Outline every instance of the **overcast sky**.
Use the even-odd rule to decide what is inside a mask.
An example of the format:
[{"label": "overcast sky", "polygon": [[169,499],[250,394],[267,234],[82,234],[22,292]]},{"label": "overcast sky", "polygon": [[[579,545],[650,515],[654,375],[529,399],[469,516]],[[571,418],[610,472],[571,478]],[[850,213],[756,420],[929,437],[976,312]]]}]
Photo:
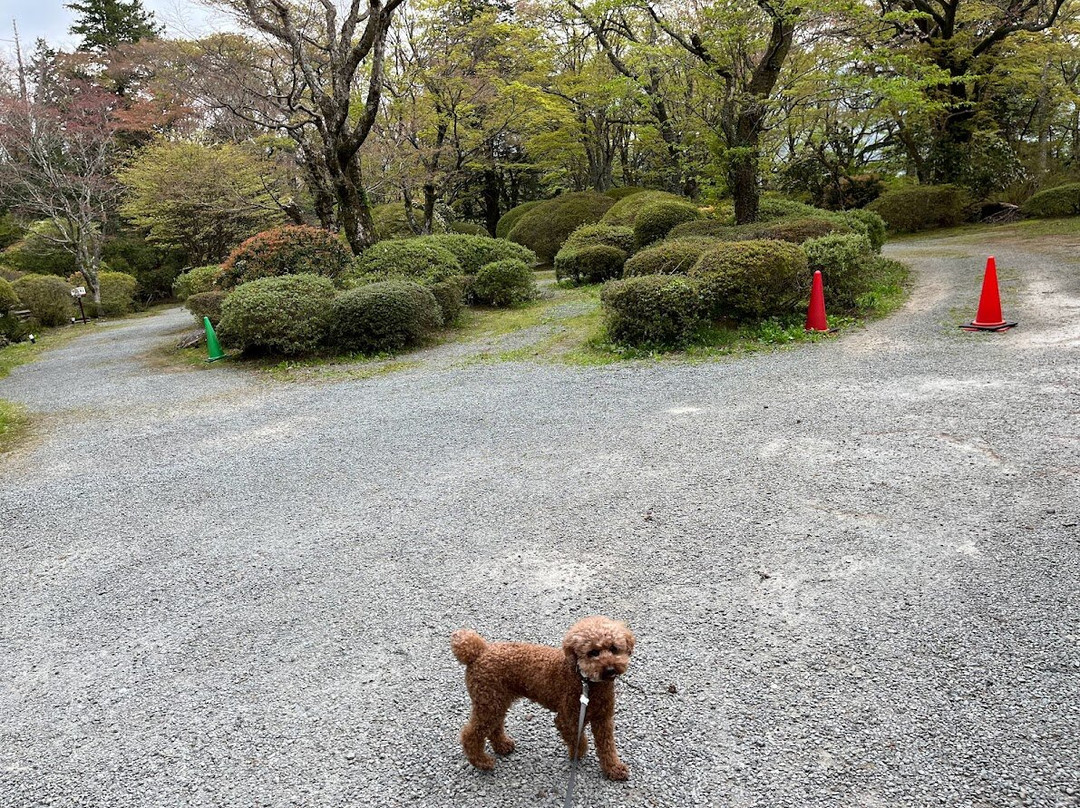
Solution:
[{"label": "overcast sky", "polygon": [[[79,40],[67,33],[74,20],[74,13],[63,6],[66,0],[4,0],[0,5],[0,44],[6,52],[13,47],[13,37],[12,20],[16,21],[24,52],[31,50],[37,37],[44,38],[51,46],[67,49],[74,48]],[[143,0],[143,6],[154,13],[156,22],[164,24],[168,36],[175,37],[187,37],[214,30],[213,15],[202,3],[179,0]]]}]

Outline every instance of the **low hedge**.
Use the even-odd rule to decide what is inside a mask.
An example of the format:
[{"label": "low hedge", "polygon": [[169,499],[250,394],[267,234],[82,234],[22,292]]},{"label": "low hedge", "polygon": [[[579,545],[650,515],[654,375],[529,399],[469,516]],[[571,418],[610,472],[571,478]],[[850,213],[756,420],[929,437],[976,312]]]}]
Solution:
[{"label": "low hedge", "polygon": [[450,325],[455,322],[465,304],[466,291],[468,286],[467,279],[463,276],[454,276],[441,281],[427,284],[427,288],[432,292],[438,304],[443,324]]},{"label": "low hedge", "polygon": [[348,247],[343,244],[337,235],[319,228],[304,226],[284,226],[262,232],[246,240],[233,251],[222,265],[217,282],[221,288],[227,290],[256,279],[295,274],[314,274],[333,279],[341,278],[348,270],[352,261],[352,255]]},{"label": "low hedge", "polygon": [[567,239],[562,249],[577,249],[594,246],[608,246],[617,248],[629,254],[634,251],[634,233],[633,228],[597,223],[580,226]]},{"label": "low hedge", "polygon": [[639,347],[681,348],[689,341],[704,322],[705,309],[698,283],[684,277],[669,275],[649,275],[610,282],[603,287],[601,299],[608,335],[613,342]]},{"label": "low hedge", "polygon": [[1080,183],[1071,183],[1040,191],[1028,199],[1021,207],[1021,212],[1026,216],[1036,218],[1066,217],[1080,215]]},{"label": "low hedge", "polygon": [[636,249],[640,249],[665,237],[677,224],[703,219],[701,212],[694,206],[686,202],[654,201],[647,204],[638,211],[633,223],[634,245]]},{"label": "low hedge", "polygon": [[577,283],[597,283],[620,277],[628,254],[619,248],[606,245],[596,245],[577,248],[561,250],[555,260],[556,280],[570,279]]},{"label": "low hedge", "polygon": [[222,303],[226,296],[226,292],[218,291],[211,291],[197,293],[188,297],[184,305],[193,315],[198,325],[202,326],[204,317],[208,317],[212,325],[217,327],[220,322],[222,314]]},{"label": "low hedge", "polygon": [[21,306],[30,310],[34,318],[43,326],[49,327],[61,325],[69,322],[74,313],[70,291],[71,287],[64,279],[51,275],[27,274],[15,281],[11,286],[19,298]]},{"label": "low hedge", "polygon": [[431,290],[418,283],[403,279],[393,279],[366,285],[344,292],[334,299],[329,311],[328,341],[335,348],[366,353],[374,353],[399,350],[421,342],[442,324],[438,303]]},{"label": "low hedge", "polygon": [[647,205],[658,202],[664,202],[682,204],[689,203],[685,198],[668,192],[648,190],[622,197],[605,212],[602,219],[603,223],[618,226],[633,227],[635,221],[639,212]]},{"label": "low hedge", "polygon": [[614,200],[601,194],[590,192],[579,192],[565,194],[536,206],[525,213],[509,232],[508,239],[530,248],[543,262],[550,262],[572,232],[582,225],[599,221],[606,211],[615,204]]},{"label": "low hedge", "polygon": [[238,286],[222,301],[219,335],[223,343],[239,347],[246,351],[265,351],[289,356],[313,352],[322,345],[327,331],[330,306],[335,294],[334,284],[330,279],[308,273],[258,279]]},{"label": "low hedge", "polygon": [[671,238],[697,237],[706,236],[725,241],[768,240],[776,240],[799,244],[810,238],[816,238],[834,233],[849,233],[852,228],[840,215],[792,218],[772,220],[741,225],[728,225],[712,220],[686,222],[673,228],[669,234]]},{"label": "low hedge", "polygon": [[738,321],[756,321],[793,312],[808,295],[811,279],[805,254],[799,246],[785,241],[769,240],[721,242],[704,253],[690,272],[690,276],[701,281],[703,298],[713,318],[731,318]]},{"label": "low hedge", "polygon": [[629,258],[623,268],[623,277],[632,277],[656,274],[677,274],[686,275],[705,251],[718,243],[714,238],[682,238],[666,240],[645,249]]},{"label": "low hedge", "polygon": [[863,209],[846,210],[842,215],[854,232],[859,232],[868,237],[873,253],[879,253],[887,238],[887,225],[880,215],[872,211]]},{"label": "low hedge", "polygon": [[20,305],[20,299],[11,283],[0,277],[0,316],[4,316],[10,311],[14,309],[18,309]]},{"label": "low hedge", "polygon": [[179,275],[172,284],[173,293],[179,302],[184,302],[190,295],[216,290],[217,286],[216,279],[221,270],[221,266],[215,264],[193,268]]},{"label": "low hedge", "polygon": [[498,238],[508,238],[510,232],[519,220],[528,212],[542,203],[547,200],[535,200],[520,204],[510,209],[502,215],[497,224],[495,236]]},{"label": "low hedge", "polygon": [[472,287],[472,295],[476,301],[497,307],[506,306],[535,299],[538,293],[532,269],[522,261],[514,259],[506,259],[487,264],[480,269],[475,278]]},{"label": "low hedge", "polygon": [[513,259],[522,261],[530,265],[537,263],[537,256],[525,246],[505,239],[494,239],[490,237],[458,234],[424,236],[416,240],[417,243],[429,243],[447,249],[457,260],[463,273],[469,275],[475,274],[482,266],[495,261]]},{"label": "low hedge", "polygon": [[954,226],[966,221],[971,200],[968,192],[959,187],[951,185],[914,186],[886,192],[869,204],[867,209],[880,215],[892,232],[912,232],[926,229]]},{"label": "low hedge", "polygon": [[471,236],[432,236],[423,238],[387,240],[368,247],[354,262],[354,273],[374,279],[404,278],[421,281],[436,282],[463,274],[463,268],[453,252],[435,240],[441,238],[492,241]]},{"label": "low hedge", "polygon": [[827,301],[841,308],[853,308],[859,296],[872,288],[871,260],[874,255],[870,240],[862,233],[830,235],[806,241],[802,246],[807,258],[809,272],[821,271],[824,289]]}]

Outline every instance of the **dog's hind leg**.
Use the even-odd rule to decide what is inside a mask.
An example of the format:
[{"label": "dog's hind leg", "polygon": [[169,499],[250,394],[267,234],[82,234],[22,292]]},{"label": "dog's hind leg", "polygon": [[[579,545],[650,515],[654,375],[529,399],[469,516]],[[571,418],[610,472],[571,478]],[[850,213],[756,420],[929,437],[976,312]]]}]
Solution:
[{"label": "dog's hind leg", "polygon": [[[576,717],[572,718],[568,718],[562,713],[556,713],[555,720],[555,724],[561,735],[568,750],[571,759],[575,759],[574,749],[575,737],[577,734],[577,726]],[[582,732],[579,745],[577,757],[579,759],[583,758],[587,752],[588,746],[586,735]]]},{"label": "dog's hind leg", "polygon": [[507,703],[500,716],[498,724],[494,731],[490,736],[493,748],[496,753],[500,755],[508,755],[514,751],[515,747],[515,741],[505,732],[505,717],[511,703]]},{"label": "dog's hind leg", "polygon": [[472,765],[481,770],[490,770],[494,768],[495,760],[485,752],[485,743],[487,739],[498,725],[498,718],[488,713],[480,713],[474,705],[470,719],[463,729],[461,735],[461,741],[464,752]]}]

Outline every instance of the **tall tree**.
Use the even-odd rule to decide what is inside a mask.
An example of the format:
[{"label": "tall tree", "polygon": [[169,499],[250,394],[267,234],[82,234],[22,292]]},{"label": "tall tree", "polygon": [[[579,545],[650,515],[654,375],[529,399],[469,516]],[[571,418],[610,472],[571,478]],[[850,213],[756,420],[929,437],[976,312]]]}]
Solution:
[{"label": "tall tree", "polygon": [[162,35],[163,29],[154,19],[154,15],[143,7],[141,0],[77,0],[64,6],[78,15],[69,32],[83,38],[77,49],[81,51],[107,52],[123,44],[133,43],[145,39],[155,39]]}]

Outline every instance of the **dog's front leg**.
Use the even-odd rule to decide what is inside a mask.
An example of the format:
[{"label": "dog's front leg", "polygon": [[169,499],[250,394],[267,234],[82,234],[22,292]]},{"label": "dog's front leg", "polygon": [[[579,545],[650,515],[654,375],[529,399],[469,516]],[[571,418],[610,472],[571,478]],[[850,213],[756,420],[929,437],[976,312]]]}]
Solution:
[{"label": "dog's front leg", "polygon": [[591,726],[601,767],[607,777],[613,780],[627,780],[629,775],[629,769],[619,758],[615,745],[613,713],[609,712],[592,719]]},{"label": "dog's front leg", "polygon": [[[571,759],[575,758],[574,750],[575,740],[577,733],[577,722],[576,717],[569,717],[565,714],[561,712],[556,714],[555,723],[567,747]],[[577,759],[583,758],[587,751],[588,746],[587,739],[583,731],[582,733],[578,750]]]}]

